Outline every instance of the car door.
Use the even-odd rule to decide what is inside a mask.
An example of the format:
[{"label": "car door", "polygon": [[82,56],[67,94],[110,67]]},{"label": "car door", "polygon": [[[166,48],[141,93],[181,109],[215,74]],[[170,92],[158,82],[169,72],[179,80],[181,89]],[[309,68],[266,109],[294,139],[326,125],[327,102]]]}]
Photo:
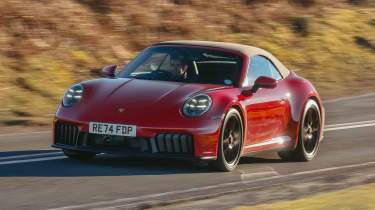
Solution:
[{"label": "car door", "polygon": [[286,116],[288,113],[289,105],[285,97],[285,91],[283,78],[275,66],[267,57],[260,55],[256,55],[251,58],[245,83],[245,86],[253,86],[256,79],[261,76],[266,76],[278,80],[276,87],[271,89],[261,88],[256,91],[252,96],[248,97],[245,101],[247,116],[247,123],[248,127],[247,132],[247,141],[245,145],[253,150],[257,150],[257,147],[261,147],[264,146],[274,138],[282,135],[287,126],[288,120]]}]

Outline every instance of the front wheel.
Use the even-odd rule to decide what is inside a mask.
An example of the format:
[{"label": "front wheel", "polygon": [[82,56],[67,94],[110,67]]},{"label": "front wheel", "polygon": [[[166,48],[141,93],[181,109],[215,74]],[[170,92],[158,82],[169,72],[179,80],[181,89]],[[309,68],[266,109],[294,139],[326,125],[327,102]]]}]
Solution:
[{"label": "front wheel", "polygon": [[306,103],[299,130],[298,145],[294,151],[282,151],[278,153],[281,159],[292,161],[309,161],[313,159],[316,155],[319,147],[320,136],[321,132],[321,115],[319,107],[316,101],[311,99]]},{"label": "front wheel", "polygon": [[226,116],[220,132],[220,136],[218,144],[218,149],[217,160],[213,163],[216,169],[222,171],[226,171],[226,172],[234,170],[238,163],[240,159],[243,139],[243,125],[241,116],[239,112],[235,109],[231,109]]},{"label": "front wheel", "polygon": [[84,160],[88,160],[94,158],[96,155],[96,153],[86,152],[77,151],[71,150],[63,149],[63,153],[68,157],[72,159]]}]

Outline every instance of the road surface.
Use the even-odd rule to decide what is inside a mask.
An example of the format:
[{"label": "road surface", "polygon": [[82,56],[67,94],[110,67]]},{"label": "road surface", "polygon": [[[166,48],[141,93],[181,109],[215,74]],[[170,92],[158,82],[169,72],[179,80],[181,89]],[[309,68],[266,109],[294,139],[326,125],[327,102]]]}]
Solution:
[{"label": "road surface", "polygon": [[50,148],[51,140],[51,132],[42,132],[11,134],[0,134],[0,209],[18,210],[47,209],[88,209],[119,206],[128,207],[145,201],[170,200],[205,194],[209,192],[232,190],[244,185],[261,186],[270,181],[274,183],[295,176],[311,176],[323,172],[329,172],[333,173],[337,170],[348,170],[358,167],[375,167],[375,93],[363,96],[348,98],[326,102],[327,116],[327,124],[325,138],[321,145],[317,159],[308,163],[282,162],[273,154],[260,157],[246,157],[242,159],[238,168],[234,172],[228,173],[213,172],[204,168],[194,167],[188,162],[145,159],[133,159],[103,155],[89,161],[76,161],[65,158],[58,150]]}]

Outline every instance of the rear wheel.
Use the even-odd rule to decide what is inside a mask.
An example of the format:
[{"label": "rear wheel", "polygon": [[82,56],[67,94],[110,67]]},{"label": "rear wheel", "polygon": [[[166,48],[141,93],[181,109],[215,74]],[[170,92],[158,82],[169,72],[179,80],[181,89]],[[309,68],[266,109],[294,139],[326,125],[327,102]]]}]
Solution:
[{"label": "rear wheel", "polygon": [[321,132],[321,115],[320,110],[318,104],[313,100],[311,99],[306,103],[299,130],[299,134],[298,145],[294,151],[282,151],[278,153],[281,159],[292,161],[309,161],[313,159],[316,155],[319,147],[320,136]]},{"label": "rear wheel", "polygon": [[239,112],[235,109],[231,109],[227,114],[224,121],[223,125],[221,129],[220,136],[218,144],[218,149],[217,160],[213,163],[216,169],[222,171],[226,171],[226,172],[234,170],[240,160],[243,136],[243,125],[241,117]]},{"label": "rear wheel", "polygon": [[88,160],[94,158],[96,154],[97,153],[86,152],[78,151],[63,149],[63,153],[68,157],[72,159],[84,160]]}]

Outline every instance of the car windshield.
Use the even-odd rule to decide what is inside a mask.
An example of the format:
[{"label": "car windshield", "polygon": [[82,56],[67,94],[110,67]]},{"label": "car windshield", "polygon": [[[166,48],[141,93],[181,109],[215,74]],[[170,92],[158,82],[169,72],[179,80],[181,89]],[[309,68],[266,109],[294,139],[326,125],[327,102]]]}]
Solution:
[{"label": "car windshield", "polygon": [[172,81],[190,83],[204,83],[228,85],[237,85],[240,75],[242,64],[242,60],[241,56],[223,51],[196,47],[172,46],[157,46],[149,48],[144,51],[125,67],[123,71],[119,73],[118,77],[123,78],[130,78],[150,80]]}]

